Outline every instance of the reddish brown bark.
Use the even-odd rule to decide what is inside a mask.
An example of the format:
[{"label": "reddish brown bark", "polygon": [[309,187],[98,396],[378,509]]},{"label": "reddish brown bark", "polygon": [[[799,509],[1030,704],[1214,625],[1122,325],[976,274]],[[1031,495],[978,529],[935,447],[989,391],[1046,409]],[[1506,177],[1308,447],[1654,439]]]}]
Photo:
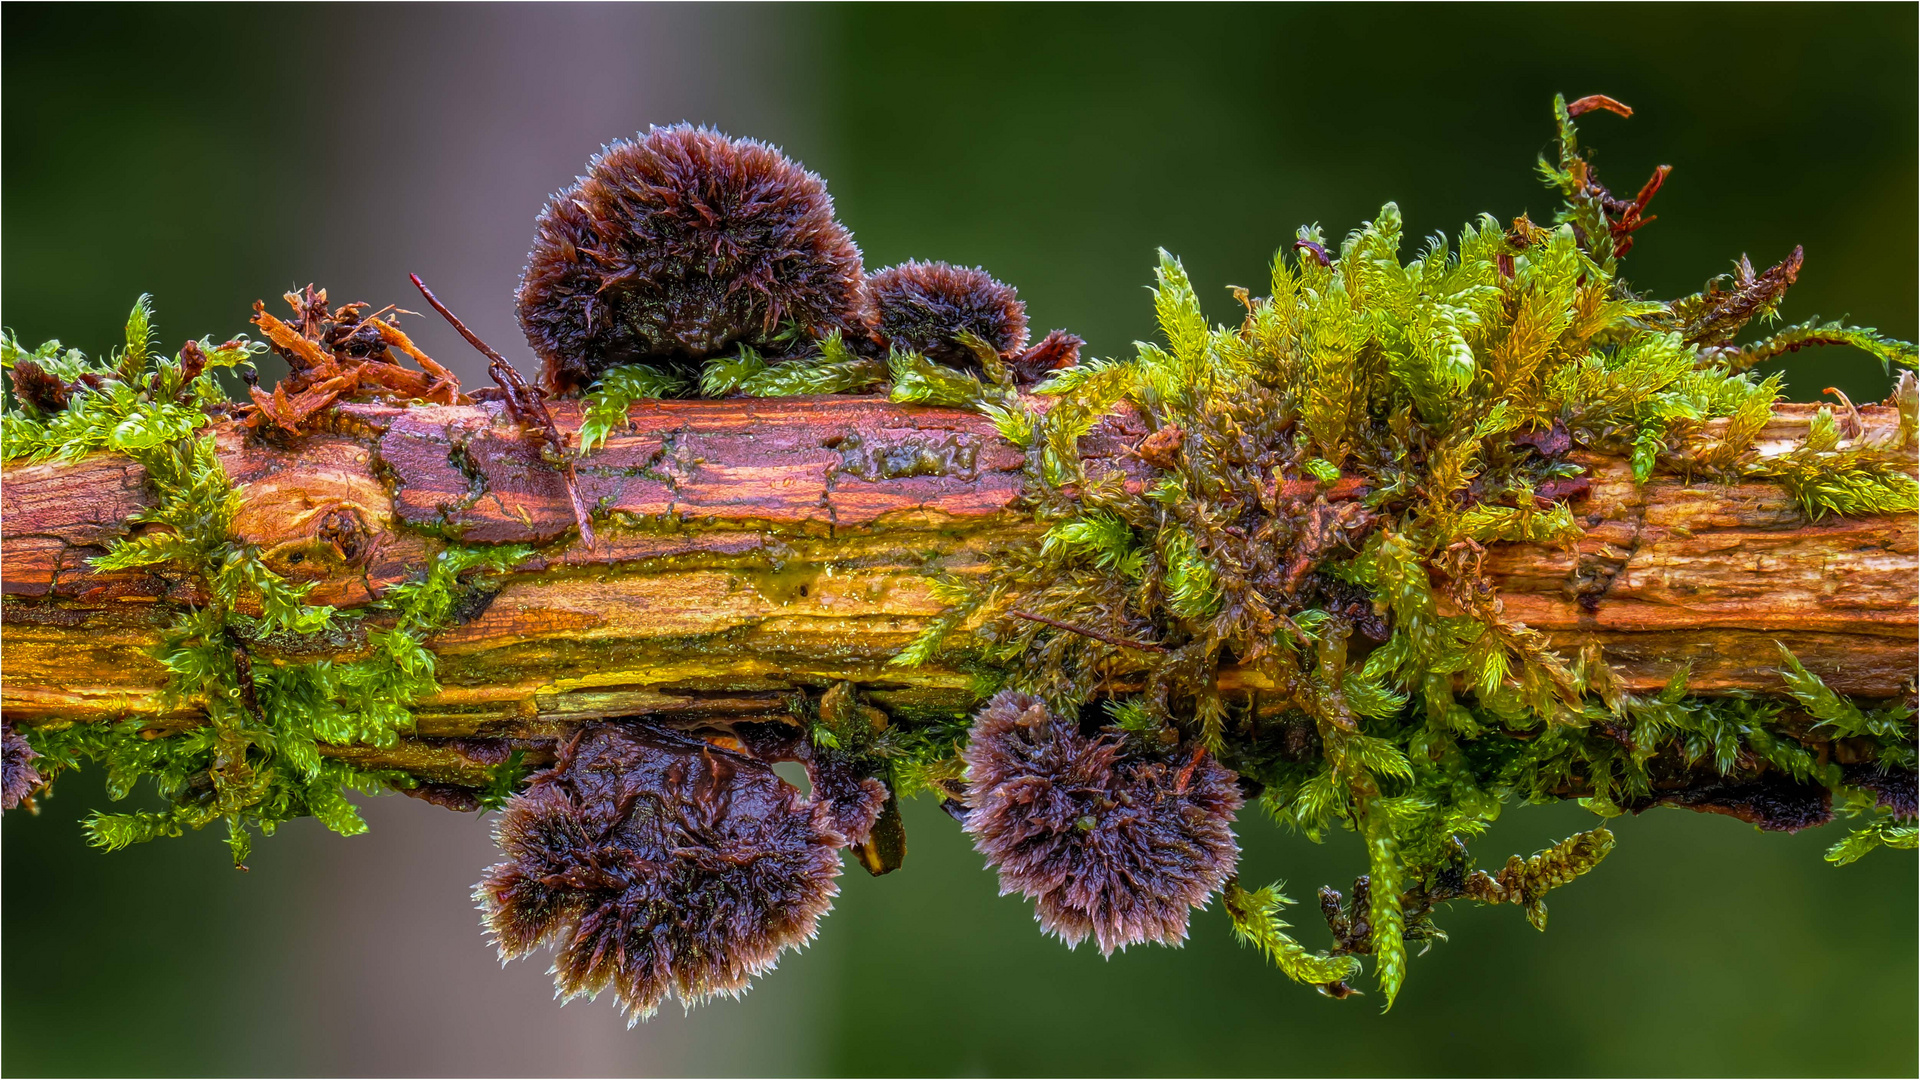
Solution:
[{"label": "reddish brown bark", "polygon": [[[581,494],[605,522],[595,549],[573,542],[574,512],[558,475],[495,406],[341,406],[322,431],[279,446],[227,425],[218,432],[223,461],[246,498],[234,530],[289,579],[316,582],[311,601],[354,610],[409,574],[444,539],[543,545],[499,593],[462,611],[463,621],[432,640],[443,692],[415,708],[420,737],[390,751],[346,750],[342,756],[455,776],[472,770],[446,737],[547,735],[587,717],[644,714],[692,719],[779,711],[794,689],[853,680],[878,703],[905,713],[955,712],[971,705],[966,674],[937,664],[905,671],[885,663],[941,609],[928,588],[933,573],[979,574],[992,544],[1031,541],[1037,529],[1015,508],[1024,456],[973,414],[841,397],[640,403],[631,424],[578,466]],[[1879,697],[1901,693],[1915,677],[1917,536],[1913,515],[1810,522],[1775,484],[1660,481],[1635,486],[1623,461],[1587,455],[1592,485],[1573,505],[1587,532],[1573,551],[1535,545],[1495,545],[1486,562],[1510,615],[1543,632],[1568,656],[1596,643],[1635,689],[1662,685],[1678,661],[1692,661],[1695,693],[1779,692],[1777,640],[1843,693]],[[139,466],[104,453],[70,465],[6,465],[0,487],[0,585],[5,591],[0,706],[16,722],[88,721],[155,711],[164,673],[147,652],[197,582],[172,571],[96,573],[88,567],[147,501]],[[1150,433],[1126,416],[1113,416],[1082,442],[1085,454],[1140,468],[1128,449]],[[1760,449],[1776,453],[1804,434],[1812,406],[1782,406]],[[1897,424],[1892,409],[1862,409],[1869,437]],[[562,429],[577,428],[578,408],[555,409]],[[353,639],[328,646],[351,655]]]}]

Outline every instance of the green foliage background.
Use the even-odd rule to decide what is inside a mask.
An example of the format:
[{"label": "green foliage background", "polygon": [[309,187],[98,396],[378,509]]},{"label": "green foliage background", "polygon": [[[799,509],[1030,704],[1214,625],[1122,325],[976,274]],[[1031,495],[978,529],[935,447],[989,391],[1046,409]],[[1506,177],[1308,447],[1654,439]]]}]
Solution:
[{"label": "green foliage background", "polygon": [[[1851,316],[1907,341],[1915,339],[1916,15],[1912,7],[1301,8],[55,9],[0,14],[4,321],[23,337],[107,351],[135,294],[156,293],[162,347],[242,330],[251,301],[315,279],[341,299],[406,301],[405,272],[417,270],[491,341],[521,359],[508,301],[542,196],[566,182],[601,140],[683,117],[781,143],[824,176],[874,268],[912,256],[982,264],[1022,290],[1037,330],[1069,326],[1109,356],[1150,335],[1153,249],[1179,253],[1213,319],[1234,318],[1226,283],[1261,287],[1272,250],[1314,220],[1336,237],[1397,199],[1412,238],[1490,213],[1552,216],[1531,164],[1551,138],[1550,94],[1606,92],[1639,110],[1631,122],[1595,113],[1581,127],[1610,185],[1631,190],[1659,162],[1676,166],[1627,265],[1635,284],[1663,297],[1690,292],[1744,251],[1766,266],[1803,242],[1809,258],[1783,316]],[[1108,962],[1042,938],[1018,898],[1002,898],[955,826],[924,799],[909,806],[910,861],[886,880],[853,871],[816,947],[789,960],[746,999],[626,1031],[606,1004],[555,1008],[537,964],[496,970],[464,891],[491,856],[482,823],[394,796],[369,801],[370,834],[341,840],[307,820],[287,826],[236,874],[214,833],[105,856],[85,847],[76,821],[105,801],[86,774],[69,776],[39,817],[9,813],[4,823],[0,1067],[11,1073],[1165,1073],[1912,1073],[1916,1067],[1916,891],[1912,858],[1884,851],[1837,870],[1819,857],[1838,829],[1780,838],[1723,818],[1667,810],[1612,822],[1620,843],[1600,871],[1553,895],[1552,933],[1537,935],[1513,910],[1460,908],[1391,1014],[1307,996],[1234,940],[1216,904],[1184,951],[1135,949]],[[1353,845],[1315,846],[1248,813],[1241,829],[1248,882],[1285,878],[1296,898],[1362,870]],[[1830,384],[1870,401],[1887,385],[1868,356],[1831,348],[1797,357],[1787,394],[1806,400]],[[1575,807],[1515,808],[1476,849],[1487,858],[1534,850],[1593,822]],[[411,322],[425,348],[477,379],[480,365],[437,324]],[[1310,944],[1324,935],[1305,906],[1288,914]]]}]

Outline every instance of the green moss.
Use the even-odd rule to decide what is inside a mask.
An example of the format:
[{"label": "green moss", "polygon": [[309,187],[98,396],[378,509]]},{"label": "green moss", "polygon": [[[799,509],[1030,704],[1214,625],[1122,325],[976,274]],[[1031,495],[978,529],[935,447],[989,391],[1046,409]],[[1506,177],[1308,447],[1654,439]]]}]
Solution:
[{"label": "green moss", "polygon": [[613,430],[626,428],[630,406],[637,401],[676,396],[687,391],[690,385],[680,376],[646,365],[637,364],[611,368],[597,381],[583,400],[584,408],[579,434],[579,454],[585,455],[602,445]]},{"label": "green moss", "polygon": [[[1868,740],[1881,761],[1912,767],[1913,715],[1902,707],[1871,714],[1829,693],[1787,657],[1788,679],[1800,704],[1833,731],[1795,729],[1787,702],[1689,697],[1682,669],[1661,695],[1629,695],[1599,656],[1559,657],[1539,634],[1505,616],[1478,557],[1490,541],[1568,542],[1582,532],[1562,494],[1582,470],[1563,455],[1569,443],[1628,456],[1640,482],[1656,475],[1771,478],[1792,493],[1809,515],[1913,512],[1915,485],[1897,445],[1841,444],[1833,416],[1823,413],[1800,448],[1762,460],[1752,444],[1770,420],[1781,382],[1748,371],[1759,360],[1817,342],[1859,345],[1890,363],[1914,364],[1914,347],[1840,325],[1795,328],[1743,351],[1726,343],[1751,319],[1770,317],[1785,286],[1743,267],[1740,286],[1665,303],[1635,296],[1618,276],[1632,223],[1592,185],[1565,104],[1556,102],[1562,149],[1542,170],[1568,200],[1554,228],[1484,218],[1404,259],[1401,214],[1391,203],[1332,250],[1314,227],[1273,260],[1270,297],[1237,296],[1246,311],[1236,326],[1209,325],[1180,261],[1162,252],[1154,303],[1164,344],[1142,344],[1132,361],[1092,361],[1037,388],[1054,403],[1042,414],[969,377],[896,361],[894,398],[975,407],[1030,453],[1024,495],[1046,533],[1040,545],[998,550],[985,580],[939,584],[950,610],[896,659],[901,664],[967,659],[1068,713],[1104,703],[1115,728],[1135,738],[1194,740],[1264,787],[1272,816],[1318,839],[1336,824],[1359,832],[1369,857],[1371,894],[1350,920],[1371,930],[1352,950],[1370,953],[1388,1006],[1404,979],[1407,940],[1433,939],[1432,907],[1454,897],[1521,905],[1543,925],[1539,894],[1596,864],[1612,841],[1589,833],[1492,877],[1476,871],[1465,847],[1509,803],[1580,797],[1602,816],[1655,799],[1655,767],[1748,778],[1767,771],[1842,791],[1840,772],[1808,747],[1835,736]],[[1078,439],[1123,401],[1149,430],[1178,438],[1130,465],[1082,460]],[[1228,895],[1237,933],[1312,983],[1325,974],[1270,924],[1275,897],[1238,891]],[[1911,831],[1880,820],[1843,845],[1847,857],[1875,843],[1912,844]],[[1218,676],[1232,667],[1263,691],[1226,696]],[[1359,499],[1335,504],[1318,498],[1343,477],[1361,486]],[[960,625],[978,628],[941,652]]]},{"label": "green moss", "polygon": [[[162,566],[200,579],[205,599],[179,613],[155,653],[168,671],[164,706],[201,710],[207,723],[171,735],[145,718],[36,730],[28,735],[53,773],[91,761],[105,770],[110,797],[120,800],[149,779],[165,810],[93,815],[85,825],[91,841],[107,850],[224,821],[236,865],[246,859],[253,829],[269,835],[291,817],[312,816],[345,836],[366,828],[342,790],[412,785],[405,776],[360,770],[322,754],[322,746],[390,745],[413,724],[408,704],[437,690],[433,657],[422,641],[446,623],[470,571],[502,572],[531,553],[523,547],[437,551],[419,578],[396,585],[374,608],[393,622],[351,627],[330,607],[307,604],[308,585],[292,585],[264,565],[257,549],[232,535],[232,520],[242,498],[219,461],[212,436],[202,433],[224,399],[212,370],[248,363],[259,347],[241,338],[217,347],[204,341],[171,359],[150,353],[151,310],[143,296],[127,325],[127,349],[99,364],[52,342],[29,354],[8,336],[0,340],[0,357],[9,369],[29,361],[71,389],[66,407],[46,413],[27,400],[11,400],[0,424],[7,459],[70,460],[102,448],[126,454],[144,466],[153,504],[131,520],[150,529],[116,543],[92,564],[102,570]],[[328,655],[342,638],[364,640],[371,653],[351,662],[287,657]]]},{"label": "green moss", "polygon": [[1288,977],[1337,995],[1343,991],[1345,982],[1357,973],[1359,961],[1351,956],[1330,956],[1312,953],[1287,934],[1288,924],[1279,917],[1280,909],[1294,902],[1280,893],[1278,884],[1251,891],[1245,890],[1236,879],[1228,882],[1223,897],[1225,906],[1236,936],[1244,943],[1257,949]]},{"label": "green moss", "polygon": [[815,343],[819,353],[769,365],[750,347],[742,346],[736,356],[709,360],[701,373],[701,392],[707,396],[718,397],[736,394],[755,397],[772,397],[869,391],[887,381],[887,368],[879,362],[858,357],[849,350],[837,328]]}]

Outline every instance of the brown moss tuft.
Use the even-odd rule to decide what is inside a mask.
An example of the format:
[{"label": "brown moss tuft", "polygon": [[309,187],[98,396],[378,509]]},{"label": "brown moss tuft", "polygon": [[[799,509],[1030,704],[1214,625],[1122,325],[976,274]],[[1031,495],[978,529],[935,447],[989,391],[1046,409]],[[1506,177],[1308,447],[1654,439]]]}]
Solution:
[{"label": "brown moss tuft", "polygon": [[1234,872],[1239,852],[1230,826],[1243,801],[1234,774],[1197,749],[1165,757],[1133,753],[1118,735],[1083,736],[1073,722],[1052,714],[1038,698],[1003,690],[978,715],[965,752],[969,811],[965,825],[979,849],[999,871],[1003,894],[1017,890],[1035,901],[1038,922],[1073,947],[1091,935],[1104,955],[1140,942],[1178,945],[1186,936],[1190,909],[1204,905]]},{"label": "brown moss tuft", "polygon": [[44,417],[66,409],[73,389],[65,382],[45,369],[40,363],[30,359],[22,359],[15,364],[10,373],[15,394]]},{"label": "brown moss tuft", "polygon": [[630,1022],[651,1015],[670,991],[688,1006],[719,994],[737,996],[784,951],[810,939],[836,892],[841,836],[822,828],[810,806],[766,765],[702,742],[655,730],[608,727],[585,730],[507,806],[495,833],[508,858],[487,871],[475,894],[503,958],[522,957],[544,943],[558,945],[554,971],[558,992],[568,998],[612,988]]},{"label": "brown moss tuft", "polygon": [[589,162],[587,175],[553,197],[542,214],[517,296],[520,322],[530,344],[544,362],[548,386],[563,393],[582,390],[610,367],[639,362],[689,365],[745,342],[764,353],[781,352],[776,336],[786,322],[815,337],[857,321],[863,277],[861,256],[849,232],[836,219],[823,181],[764,142],[732,139],[709,129],[678,125],[652,129],[637,141],[615,141]]}]

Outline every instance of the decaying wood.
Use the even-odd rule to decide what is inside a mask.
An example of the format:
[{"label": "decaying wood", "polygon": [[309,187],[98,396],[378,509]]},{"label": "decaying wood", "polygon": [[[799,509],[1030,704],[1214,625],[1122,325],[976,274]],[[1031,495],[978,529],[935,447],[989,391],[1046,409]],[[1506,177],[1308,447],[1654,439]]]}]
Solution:
[{"label": "decaying wood", "polygon": [[[512,740],[549,737],[589,717],[647,715],[681,723],[784,712],[795,690],[849,680],[897,716],[955,713],[972,705],[966,673],[936,664],[907,671],[885,663],[941,610],[928,588],[935,573],[979,574],[993,545],[1034,541],[1037,528],[1015,507],[1024,455],[975,415],[854,397],[642,402],[603,448],[578,465],[579,492],[604,523],[595,549],[578,544],[565,485],[499,405],[338,406],[316,432],[282,445],[226,424],[217,431],[223,463],[246,497],[234,530],[289,579],[316,582],[311,601],[358,609],[412,573],[442,540],[534,543],[541,550],[494,595],[473,597],[457,625],[430,641],[444,691],[415,707],[418,735],[389,750],[340,749],[349,760],[405,768],[426,779],[470,779]],[[1573,548],[1496,544],[1485,559],[1510,615],[1543,632],[1569,657],[1596,643],[1633,689],[1654,689],[1686,660],[1697,693],[1781,692],[1775,640],[1786,644],[1838,691],[1873,698],[1903,693],[1915,677],[1917,536],[1914,516],[1809,521],[1776,484],[1667,480],[1636,486],[1624,461],[1586,454],[1592,489],[1573,504],[1587,535]],[[148,499],[139,466],[103,453],[70,465],[6,466],[0,527],[4,628],[0,706],[14,723],[86,722],[147,713],[159,727],[195,723],[193,712],[159,712],[163,672],[148,650],[198,585],[189,574],[89,569]],[[1083,453],[1139,471],[1132,447],[1150,434],[1128,415],[1112,416],[1084,439]],[[1804,435],[1814,406],[1783,406],[1760,442],[1761,453],[1780,453]],[[1865,438],[1885,438],[1898,423],[1892,408],[1861,409]],[[365,643],[349,636],[320,647],[347,658]],[[563,430],[578,428],[577,404],[555,406]],[[1248,674],[1224,673],[1226,688],[1257,689]]]}]

